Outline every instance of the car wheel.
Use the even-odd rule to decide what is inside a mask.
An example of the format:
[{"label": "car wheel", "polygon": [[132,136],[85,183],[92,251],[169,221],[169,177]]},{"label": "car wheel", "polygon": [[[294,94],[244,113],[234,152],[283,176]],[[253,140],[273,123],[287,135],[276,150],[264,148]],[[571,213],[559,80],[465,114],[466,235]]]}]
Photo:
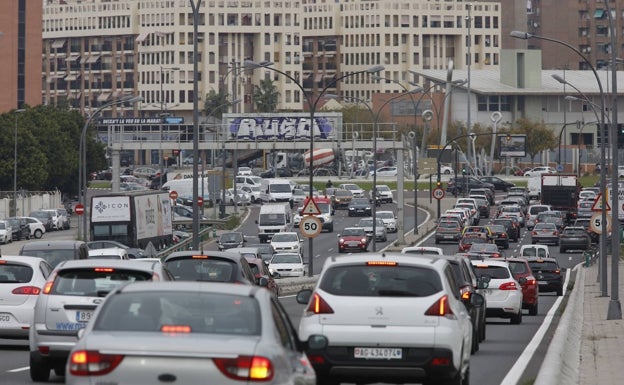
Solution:
[{"label": "car wheel", "polygon": [[510,323],[515,325],[520,324],[521,324],[522,320],[522,309],[520,309],[518,313],[512,316],[510,320]]},{"label": "car wheel", "polygon": [[486,338],[486,318],[487,317],[483,316],[480,325],[480,330],[479,332],[480,342],[485,340]]},{"label": "car wheel", "polygon": [[48,382],[50,375],[50,369],[48,365],[39,357],[37,352],[31,352],[30,355],[29,365],[30,367],[30,376],[32,381],[39,382]]},{"label": "car wheel", "polygon": [[43,233],[40,229],[37,229],[36,231],[35,229],[34,236],[36,239],[40,239],[42,237]]},{"label": "car wheel", "polygon": [[472,341],[471,354],[478,352],[479,348],[479,331],[476,329],[478,328],[473,328],[473,334]]},{"label": "car wheel", "polygon": [[340,382],[323,377],[319,376],[317,376],[316,384],[319,385],[340,385]]},{"label": "car wheel", "polygon": [[530,304],[529,311],[529,315],[534,316],[538,314],[538,303],[536,302],[535,304],[531,305]]}]

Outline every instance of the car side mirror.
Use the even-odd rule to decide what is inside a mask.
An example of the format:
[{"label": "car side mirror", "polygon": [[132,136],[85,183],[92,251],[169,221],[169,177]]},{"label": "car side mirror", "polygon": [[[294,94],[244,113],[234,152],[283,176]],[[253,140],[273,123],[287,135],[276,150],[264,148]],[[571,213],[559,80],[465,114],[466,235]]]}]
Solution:
[{"label": "car side mirror", "polygon": [[261,277],[257,279],[257,285],[263,287],[267,287],[268,285],[268,279],[265,277]]},{"label": "car side mirror", "polygon": [[518,279],[518,283],[521,285],[522,285],[526,284],[527,280],[525,277],[521,277]]},{"label": "car side mirror", "polygon": [[310,289],[305,289],[301,290],[297,293],[296,298],[297,303],[307,305],[309,302],[312,295],[312,290]]}]

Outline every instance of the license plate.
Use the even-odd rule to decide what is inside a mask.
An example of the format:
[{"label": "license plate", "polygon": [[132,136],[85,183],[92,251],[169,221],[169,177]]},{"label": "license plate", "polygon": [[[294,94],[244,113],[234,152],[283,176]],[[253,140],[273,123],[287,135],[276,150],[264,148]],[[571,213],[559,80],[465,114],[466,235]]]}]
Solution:
[{"label": "license plate", "polygon": [[360,243],[358,242],[349,242],[347,245],[351,247],[355,247],[359,246]]},{"label": "license plate", "polygon": [[76,321],[79,322],[89,322],[93,314],[93,312],[91,311],[76,311]]},{"label": "license plate", "polygon": [[454,239],[454,236],[452,235],[445,235],[444,238],[447,239]]},{"label": "license plate", "polygon": [[539,286],[540,285],[545,285],[549,283],[546,281],[538,281]]},{"label": "license plate", "polygon": [[356,347],[354,350],[354,358],[371,359],[402,359],[402,348],[368,348]]},{"label": "license plate", "polygon": [[10,322],[11,318],[8,314],[0,314],[0,323]]}]

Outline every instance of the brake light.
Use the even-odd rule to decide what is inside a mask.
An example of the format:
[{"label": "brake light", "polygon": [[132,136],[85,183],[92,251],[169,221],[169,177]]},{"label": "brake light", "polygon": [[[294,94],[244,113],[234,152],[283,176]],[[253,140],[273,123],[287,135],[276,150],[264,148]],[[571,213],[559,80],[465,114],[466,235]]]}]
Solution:
[{"label": "brake light", "polygon": [[69,370],[72,375],[79,376],[98,376],[107,374],[114,370],[121,362],[125,356],[117,354],[102,354],[97,351],[79,350],[72,353],[69,359]]},{"label": "brake light", "polygon": [[537,235],[537,231],[532,231],[531,234],[533,235]]},{"label": "brake light", "polygon": [[537,283],[536,279],[534,278],[536,277],[530,276],[525,278],[527,279],[527,284],[530,285],[536,285]]},{"label": "brake light", "polygon": [[431,366],[447,366],[451,364],[451,360],[449,358],[445,357],[436,357],[431,360]]},{"label": "brake light", "polygon": [[556,270],[554,270],[555,275],[556,274],[559,274],[560,272],[560,270],[558,269]]},{"label": "brake light", "polygon": [[231,379],[237,380],[258,381],[270,381],[274,375],[272,362],[268,358],[259,356],[239,356],[235,358],[214,358],[213,360],[215,364],[224,375]]},{"label": "brake light", "polygon": [[309,305],[306,311],[313,314],[333,314],[334,312],[333,310],[322,297],[318,293],[314,293]]},{"label": "brake light", "polygon": [[190,333],[191,331],[191,327],[187,325],[163,325],[160,330],[164,333],[173,333],[171,334],[180,333]]},{"label": "brake light", "polygon": [[553,234],[551,235],[558,235],[558,232],[557,231],[553,231]]},{"label": "brake light", "polygon": [[517,290],[518,288],[515,282],[505,282],[499,286],[499,290]]},{"label": "brake light", "polygon": [[13,289],[11,293],[13,294],[22,295],[38,295],[41,293],[41,289],[39,287],[33,286],[24,286]]},{"label": "brake light", "polygon": [[94,268],[94,271],[97,272],[104,272],[108,273],[110,272],[114,272],[114,269],[112,268]]},{"label": "brake light", "polygon": [[366,264],[368,266],[398,266],[398,263],[393,261],[367,261]]},{"label": "brake light", "polygon": [[444,295],[439,299],[432,305],[430,307],[425,313],[425,315],[430,316],[440,316],[452,318],[456,318],[453,313],[449,306],[448,301],[448,296]]}]

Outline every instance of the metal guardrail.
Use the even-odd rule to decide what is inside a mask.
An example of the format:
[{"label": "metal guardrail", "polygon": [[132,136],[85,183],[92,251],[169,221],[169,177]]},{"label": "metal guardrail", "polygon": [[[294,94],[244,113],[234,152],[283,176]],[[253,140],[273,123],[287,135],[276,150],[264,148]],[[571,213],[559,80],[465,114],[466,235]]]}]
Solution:
[{"label": "metal guardrail", "polygon": [[[169,255],[175,252],[180,251],[184,251],[192,249],[192,236],[168,248],[157,253],[156,257],[162,260]],[[216,237],[216,227],[212,225],[201,229],[199,233],[200,243],[205,239],[209,239],[211,236]],[[192,220],[187,222],[192,223]],[[224,220],[220,220],[224,222]]]}]

